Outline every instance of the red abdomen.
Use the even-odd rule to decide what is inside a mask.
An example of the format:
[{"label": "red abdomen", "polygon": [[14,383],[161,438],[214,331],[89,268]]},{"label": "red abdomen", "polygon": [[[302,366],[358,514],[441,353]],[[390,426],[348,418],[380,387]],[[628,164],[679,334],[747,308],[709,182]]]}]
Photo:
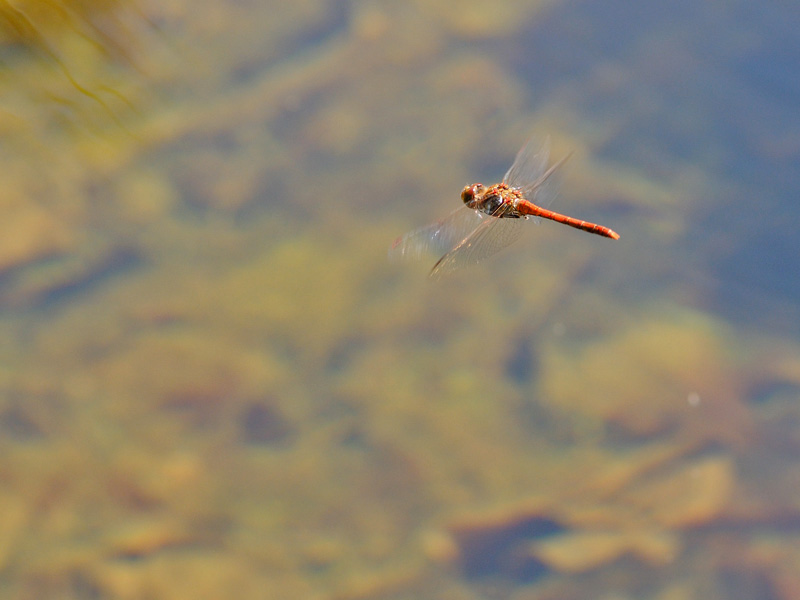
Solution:
[{"label": "red abdomen", "polygon": [[540,217],[558,222],[580,230],[617,240],[620,236],[612,230],[606,227],[577,219],[539,207],[532,203],[526,200],[522,200],[517,203],[516,208],[521,214]]}]

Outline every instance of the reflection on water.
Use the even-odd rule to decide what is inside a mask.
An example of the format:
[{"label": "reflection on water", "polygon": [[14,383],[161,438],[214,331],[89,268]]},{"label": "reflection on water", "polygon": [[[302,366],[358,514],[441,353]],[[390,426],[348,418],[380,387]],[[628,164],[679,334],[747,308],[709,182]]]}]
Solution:
[{"label": "reflection on water", "polygon": [[[0,497],[0,581],[7,597],[120,598],[319,598],[653,598],[788,599],[797,597],[798,484],[800,358],[795,278],[786,276],[796,243],[791,218],[798,174],[797,85],[792,77],[797,25],[789,9],[680,3],[665,11],[652,3],[505,3],[389,2],[201,3],[176,0],[166,3],[2,3],[0,262],[0,446],[4,456]],[[424,265],[387,265],[386,246],[398,235],[456,207],[464,183],[496,180],[532,132],[552,135],[554,156],[573,150],[556,208],[620,228],[617,245],[545,222],[512,250],[436,285],[426,282]]]}]

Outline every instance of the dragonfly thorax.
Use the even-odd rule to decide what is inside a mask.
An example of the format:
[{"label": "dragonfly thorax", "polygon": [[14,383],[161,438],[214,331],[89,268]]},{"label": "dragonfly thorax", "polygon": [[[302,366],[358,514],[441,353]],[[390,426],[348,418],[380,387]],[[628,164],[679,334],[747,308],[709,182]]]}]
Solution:
[{"label": "dragonfly thorax", "polygon": [[[515,209],[514,199],[508,187],[504,184],[497,184],[489,187],[476,183],[463,189],[461,196],[466,206],[471,209],[479,211],[487,215],[493,216],[516,217],[520,216]],[[503,205],[507,205],[502,211]]]},{"label": "dragonfly thorax", "polygon": [[500,216],[496,214],[499,208],[504,204],[504,200],[500,195],[493,193],[489,194],[485,194],[479,204],[478,209],[488,215]]}]

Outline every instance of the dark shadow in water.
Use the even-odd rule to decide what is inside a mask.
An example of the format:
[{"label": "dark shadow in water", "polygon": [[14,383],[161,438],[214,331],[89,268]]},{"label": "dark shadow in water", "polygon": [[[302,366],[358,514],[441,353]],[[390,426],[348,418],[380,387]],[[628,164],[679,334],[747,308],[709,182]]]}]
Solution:
[{"label": "dark shadow in water", "polygon": [[537,379],[539,372],[539,362],[535,352],[533,343],[530,335],[523,335],[513,345],[513,349],[506,363],[506,376],[518,385],[523,386],[529,385]]},{"label": "dark shadow in water", "polygon": [[[51,308],[89,294],[119,277],[127,276],[133,271],[144,266],[146,262],[138,249],[128,246],[117,246],[95,256],[69,256],[39,261],[8,270],[0,275],[0,307],[12,308],[21,306],[28,310],[38,310]],[[52,273],[41,283],[31,283],[41,277],[36,270],[48,270]]]},{"label": "dark shadow in water", "polygon": [[552,518],[534,515],[512,520],[507,522],[488,525],[462,526],[454,529],[452,533],[460,549],[460,568],[466,578],[476,580],[497,578],[519,584],[536,581],[549,573],[549,568],[527,551],[528,544],[537,539],[557,535],[565,531],[565,527]]},{"label": "dark shadow in water", "polygon": [[120,277],[128,274],[132,271],[143,266],[144,260],[137,249],[130,247],[117,247],[89,269],[76,278],[48,290],[39,297],[38,304],[40,308],[47,308],[55,304],[72,300],[77,296],[88,293],[107,283],[110,279]]},{"label": "dark shadow in water", "polygon": [[282,447],[289,446],[296,436],[296,427],[287,419],[279,408],[276,401],[270,398],[264,398],[251,401],[245,406],[239,417],[239,430],[242,442],[247,445],[263,447]]},{"label": "dark shadow in water", "polygon": [[727,568],[721,570],[718,576],[720,587],[724,594],[724,598],[728,600],[781,600],[785,597],[777,592],[772,582],[764,573],[745,568],[741,569]]}]

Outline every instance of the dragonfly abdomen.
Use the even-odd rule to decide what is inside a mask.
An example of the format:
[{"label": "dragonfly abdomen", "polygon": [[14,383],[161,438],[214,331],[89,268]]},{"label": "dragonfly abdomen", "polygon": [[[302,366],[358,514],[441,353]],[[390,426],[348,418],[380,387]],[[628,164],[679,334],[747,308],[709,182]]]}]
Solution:
[{"label": "dragonfly abdomen", "polygon": [[528,201],[524,201],[517,204],[517,210],[523,214],[540,217],[555,221],[587,232],[617,240],[620,236],[612,230],[604,226],[581,220],[539,207]]}]

